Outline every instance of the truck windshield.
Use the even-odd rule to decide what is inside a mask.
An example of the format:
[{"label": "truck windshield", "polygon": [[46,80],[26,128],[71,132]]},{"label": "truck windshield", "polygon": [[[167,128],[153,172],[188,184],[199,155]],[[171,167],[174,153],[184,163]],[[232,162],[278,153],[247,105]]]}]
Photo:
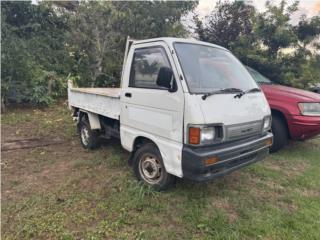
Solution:
[{"label": "truck windshield", "polygon": [[190,92],[193,93],[208,93],[223,89],[236,88],[245,91],[253,88],[257,88],[257,85],[254,81],[249,73],[236,57],[235,57],[228,51],[214,47],[197,44],[185,43],[175,43],[174,46]]}]

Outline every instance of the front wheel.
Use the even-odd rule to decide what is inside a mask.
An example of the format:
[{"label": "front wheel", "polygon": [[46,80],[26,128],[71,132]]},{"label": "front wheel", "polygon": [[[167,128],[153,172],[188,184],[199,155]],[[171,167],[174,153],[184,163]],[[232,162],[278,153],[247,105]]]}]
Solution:
[{"label": "front wheel", "polygon": [[276,152],[285,146],[288,142],[288,132],[286,124],[282,118],[276,115],[273,115],[272,118],[272,127],[273,139],[273,143],[270,149],[271,154],[272,153]]},{"label": "front wheel", "polygon": [[133,169],[135,174],[138,179],[153,187],[154,189],[159,191],[164,190],[168,188],[174,184],[175,180],[174,176],[166,172],[162,159],[161,155],[158,149],[155,145],[151,143],[147,143],[138,149],[134,155],[133,162]]}]

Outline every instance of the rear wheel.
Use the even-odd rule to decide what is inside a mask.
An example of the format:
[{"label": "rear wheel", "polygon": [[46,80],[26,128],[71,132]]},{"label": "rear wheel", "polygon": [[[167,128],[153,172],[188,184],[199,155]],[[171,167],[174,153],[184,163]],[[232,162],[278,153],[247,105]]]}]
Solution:
[{"label": "rear wheel", "polygon": [[273,143],[270,149],[271,154],[272,153],[276,152],[285,146],[288,142],[288,132],[286,124],[284,120],[280,116],[276,115],[272,115],[272,127],[273,139]]},{"label": "rear wheel", "polygon": [[159,191],[164,190],[168,188],[174,184],[175,180],[174,176],[166,172],[162,159],[161,155],[158,149],[155,145],[151,143],[147,143],[138,149],[134,155],[133,160],[133,169],[135,174],[138,179],[153,187],[154,189]]},{"label": "rear wheel", "polygon": [[84,149],[93,149],[97,147],[98,145],[98,133],[96,130],[92,130],[88,121],[85,117],[83,117],[80,122],[79,125],[79,129],[80,141]]}]

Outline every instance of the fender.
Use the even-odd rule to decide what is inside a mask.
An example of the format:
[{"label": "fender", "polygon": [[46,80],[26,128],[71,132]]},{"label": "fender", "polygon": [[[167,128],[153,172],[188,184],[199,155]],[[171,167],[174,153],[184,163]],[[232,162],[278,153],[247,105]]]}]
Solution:
[{"label": "fender", "polygon": [[[89,125],[90,123],[90,128],[93,130],[100,130],[101,128],[101,126],[98,114],[97,114],[90,112],[80,109],[79,112],[86,113],[88,115]],[[80,120],[80,119],[79,117],[78,120],[78,124]]]},{"label": "fender", "polygon": [[131,127],[120,125],[120,133],[121,137],[120,137],[123,148],[132,153],[134,144],[136,137],[143,137],[150,140],[155,143],[159,150],[161,154],[165,168],[167,172],[181,178],[183,177],[181,161],[182,155],[182,150],[183,144],[160,137]]}]

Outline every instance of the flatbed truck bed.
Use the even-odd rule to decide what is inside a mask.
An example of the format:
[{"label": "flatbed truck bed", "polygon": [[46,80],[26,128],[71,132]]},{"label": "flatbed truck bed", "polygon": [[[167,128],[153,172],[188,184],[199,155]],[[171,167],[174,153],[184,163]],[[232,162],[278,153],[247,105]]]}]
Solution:
[{"label": "flatbed truck bed", "polygon": [[69,107],[71,107],[83,110],[101,115],[110,118],[114,119],[119,120],[120,114],[120,88],[76,88],[72,86],[72,82],[70,80],[68,83],[68,91]]}]

